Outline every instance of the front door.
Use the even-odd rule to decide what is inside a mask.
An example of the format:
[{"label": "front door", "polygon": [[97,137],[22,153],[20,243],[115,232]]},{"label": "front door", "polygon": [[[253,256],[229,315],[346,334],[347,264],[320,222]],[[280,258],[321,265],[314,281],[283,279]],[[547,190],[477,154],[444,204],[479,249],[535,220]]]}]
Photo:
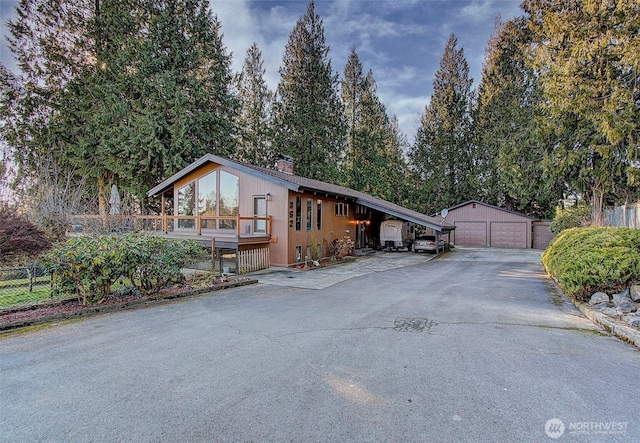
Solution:
[{"label": "front door", "polygon": [[358,222],[357,224],[356,243],[356,248],[363,248],[367,246],[367,238],[366,231],[367,223],[363,221],[364,222]]}]

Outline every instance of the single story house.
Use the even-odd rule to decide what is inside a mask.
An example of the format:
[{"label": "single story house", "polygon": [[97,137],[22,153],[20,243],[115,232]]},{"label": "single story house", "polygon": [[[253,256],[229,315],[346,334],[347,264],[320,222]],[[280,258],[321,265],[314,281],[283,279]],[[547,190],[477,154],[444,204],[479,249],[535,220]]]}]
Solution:
[{"label": "single story house", "polygon": [[268,253],[269,265],[286,266],[330,256],[330,248],[334,241],[347,237],[353,241],[356,248],[377,247],[380,223],[391,216],[426,227],[440,235],[450,235],[455,226],[370,195],[344,187],[295,175],[291,158],[285,156],[277,161],[275,169],[259,167],[235,161],[212,154],[207,154],[148,191],[148,196],[162,198],[163,231],[168,234],[198,239],[214,248],[231,250],[251,256]]},{"label": "single story house", "polygon": [[544,249],[553,237],[548,230],[548,222],[522,213],[502,208],[476,200],[470,200],[442,211],[434,216],[440,223],[453,224],[456,228],[453,235],[454,245],[465,246],[494,247],[507,248],[534,248]]}]

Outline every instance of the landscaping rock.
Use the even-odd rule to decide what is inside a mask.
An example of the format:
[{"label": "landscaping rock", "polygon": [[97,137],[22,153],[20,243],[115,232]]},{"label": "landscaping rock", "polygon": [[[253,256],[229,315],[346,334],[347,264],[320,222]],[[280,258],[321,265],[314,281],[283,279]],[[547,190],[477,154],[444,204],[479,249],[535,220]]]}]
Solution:
[{"label": "landscaping rock", "polygon": [[602,302],[604,303],[599,303],[593,306],[596,308],[600,310],[607,308],[615,308],[615,304],[611,302]]},{"label": "landscaping rock", "polygon": [[612,300],[615,305],[619,307],[620,303],[627,302],[632,302],[631,298],[629,297],[629,293],[628,289],[626,290],[612,295]]},{"label": "landscaping rock", "polygon": [[609,297],[606,293],[602,292],[595,292],[591,297],[589,301],[590,305],[594,306],[600,303],[608,302],[610,301]]},{"label": "landscaping rock", "polygon": [[601,309],[601,312],[608,316],[612,317],[617,318],[619,317],[618,313],[615,308],[610,308],[609,307]]},{"label": "landscaping rock", "polygon": [[617,303],[616,307],[616,311],[620,314],[628,313],[637,311],[637,307],[634,303],[627,299],[628,300],[622,300]]},{"label": "landscaping rock", "polygon": [[630,297],[633,301],[638,302],[640,302],[640,285],[632,285],[630,288]]},{"label": "landscaping rock", "polygon": [[640,316],[638,315],[627,315],[623,317],[623,320],[628,324],[633,327],[640,327]]}]

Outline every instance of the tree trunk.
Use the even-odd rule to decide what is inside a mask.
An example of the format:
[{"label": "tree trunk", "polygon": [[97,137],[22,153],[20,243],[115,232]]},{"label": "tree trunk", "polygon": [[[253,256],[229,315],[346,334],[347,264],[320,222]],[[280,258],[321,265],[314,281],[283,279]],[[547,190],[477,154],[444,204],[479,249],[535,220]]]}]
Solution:
[{"label": "tree trunk", "polygon": [[595,185],[591,188],[592,192],[592,226],[604,226],[604,192],[601,186]]}]

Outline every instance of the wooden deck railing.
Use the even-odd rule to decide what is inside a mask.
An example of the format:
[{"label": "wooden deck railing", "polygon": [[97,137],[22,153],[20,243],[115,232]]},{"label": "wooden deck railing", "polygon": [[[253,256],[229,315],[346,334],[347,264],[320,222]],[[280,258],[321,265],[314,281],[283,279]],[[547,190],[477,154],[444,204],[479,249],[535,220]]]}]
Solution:
[{"label": "wooden deck railing", "polygon": [[[270,235],[272,231],[272,216],[263,217],[245,216],[194,216],[154,215],[70,215],[67,216],[72,232],[111,231],[121,232],[126,231],[153,231],[195,233],[202,235],[203,229],[214,231],[218,233],[230,233],[234,231],[236,235],[247,234],[259,234]],[[264,221],[265,230],[255,231],[255,221]],[[244,221],[251,221],[248,233],[240,224]],[[213,227],[205,227],[208,223],[213,221]],[[233,227],[227,228],[220,228],[225,224]],[[184,227],[180,227],[181,222],[185,222]]]}]

